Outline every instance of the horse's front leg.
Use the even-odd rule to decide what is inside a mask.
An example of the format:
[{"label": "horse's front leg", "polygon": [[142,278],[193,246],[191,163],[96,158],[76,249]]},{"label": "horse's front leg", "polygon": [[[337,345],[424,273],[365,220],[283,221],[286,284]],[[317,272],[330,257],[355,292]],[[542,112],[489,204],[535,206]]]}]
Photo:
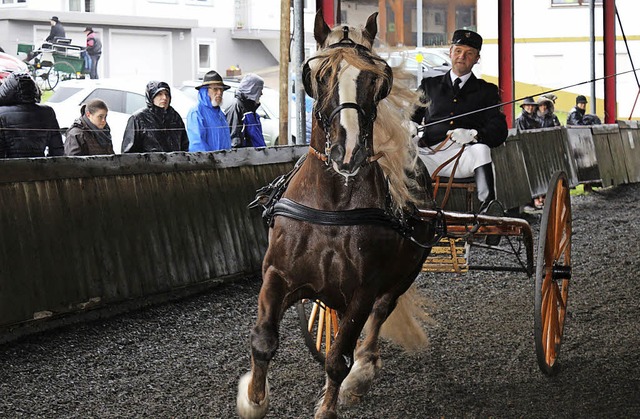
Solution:
[{"label": "horse's front leg", "polygon": [[251,371],[242,376],[239,382],[237,400],[237,410],[240,417],[247,419],[261,418],[266,415],[269,404],[269,387],[267,377],[269,363],[274,356],[278,347],[279,341],[278,331],[282,308],[282,303],[286,294],[283,278],[272,270],[266,269],[258,301],[258,312],[256,324],[252,330],[250,339],[251,349]]},{"label": "horse's front leg", "polygon": [[355,362],[348,375],[341,385],[338,403],[348,405],[360,402],[362,398],[370,389],[377,374],[381,367],[379,351],[379,343],[380,329],[383,323],[391,311],[395,301],[391,295],[387,294],[377,300],[374,305],[373,309],[366,325],[366,337],[359,346],[355,354]]},{"label": "horse's front leg", "polygon": [[339,332],[325,361],[325,368],[327,377],[324,396],[319,402],[314,419],[337,419],[337,405],[341,384],[348,374],[353,364],[353,354],[357,342],[368,316],[373,300],[367,296],[355,293],[345,315],[341,318]]}]

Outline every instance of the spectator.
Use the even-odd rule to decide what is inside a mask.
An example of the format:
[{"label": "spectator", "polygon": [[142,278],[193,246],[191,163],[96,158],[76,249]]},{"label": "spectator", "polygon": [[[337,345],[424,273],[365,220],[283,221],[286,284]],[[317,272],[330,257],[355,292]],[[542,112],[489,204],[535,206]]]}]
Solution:
[{"label": "spectator", "polygon": [[224,83],[221,76],[216,71],[212,70],[206,73],[200,86],[195,87],[198,92],[198,102],[189,112],[187,118],[187,132],[189,139],[189,151],[211,151],[231,149],[231,140],[229,127],[226,117],[220,107],[223,100],[223,91],[231,88]]},{"label": "spectator", "polygon": [[266,146],[261,125],[260,118],[256,111],[260,104],[260,99],[264,85],[264,80],[260,77],[254,74],[248,73],[241,81],[236,92],[234,103],[227,108],[225,112],[230,129],[232,147],[262,147]]},{"label": "spectator", "polygon": [[523,102],[520,106],[522,110],[521,115],[516,118],[516,128],[520,131],[533,129],[540,128],[541,126],[540,122],[536,115],[538,107],[538,104],[534,101],[532,97],[526,97]]},{"label": "spectator", "polygon": [[18,158],[56,156],[62,156],[64,151],[61,134],[55,113],[51,107],[39,104],[40,100],[40,91],[30,74],[25,72],[16,72],[9,75],[0,86],[0,158]]},{"label": "spectator", "polygon": [[98,62],[101,56],[102,50],[102,45],[101,41],[93,30],[91,26],[87,26],[84,31],[86,35],[86,52],[89,58],[90,62],[90,79],[98,79],[98,75],[97,70]]},{"label": "spectator", "polygon": [[576,104],[574,108],[572,108],[568,115],[567,120],[567,125],[592,125],[601,124],[600,118],[596,115],[589,114],[585,114],[587,101],[586,97],[582,95],[578,95],[576,98]]},{"label": "spectator", "polygon": [[99,99],[93,99],[81,106],[80,115],[66,132],[66,139],[64,145],[65,155],[69,156],[78,155],[99,155],[114,154],[110,130],[107,120],[108,108],[105,102]]},{"label": "spectator", "polygon": [[156,81],[150,81],[146,87],[146,96],[147,106],[135,112],[128,120],[123,138],[122,153],[157,152],[188,151],[189,142],[182,118],[170,105],[171,97],[170,87],[166,82]]},{"label": "spectator", "polygon": [[[418,107],[412,118],[413,122],[428,124],[419,140],[419,155],[431,174],[440,166],[449,161],[438,173],[443,176],[451,176],[456,156],[464,145],[464,151],[460,156],[454,176],[463,178],[473,176],[476,182],[478,199],[481,203],[480,212],[495,215],[501,215],[500,205],[491,205],[495,200],[494,177],[490,149],[505,143],[508,131],[505,116],[497,106],[502,102],[496,85],[477,78],[472,72],[472,68],[479,60],[483,37],[476,33],[468,30],[456,30],[453,35],[450,55],[452,62],[451,70],[443,75],[425,78],[421,82],[418,88],[424,106]],[[456,117],[470,112],[474,112],[467,115]]]},{"label": "spectator", "polygon": [[31,76],[24,72],[16,72],[9,75],[0,86],[0,158],[12,158],[58,156],[63,155],[62,139],[55,114],[51,107],[39,104],[40,100],[40,91]]},{"label": "spectator", "polygon": [[537,114],[537,118],[540,124],[541,128],[556,127],[561,125],[558,118],[554,112],[554,104],[553,100],[543,95],[539,98],[537,102],[538,106]]},{"label": "spectator", "polygon": [[57,39],[66,37],[66,33],[63,25],[59,22],[59,18],[56,16],[51,16],[50,23],[51,27],[50,32],[45,41],[51,43],[56,43]]}]

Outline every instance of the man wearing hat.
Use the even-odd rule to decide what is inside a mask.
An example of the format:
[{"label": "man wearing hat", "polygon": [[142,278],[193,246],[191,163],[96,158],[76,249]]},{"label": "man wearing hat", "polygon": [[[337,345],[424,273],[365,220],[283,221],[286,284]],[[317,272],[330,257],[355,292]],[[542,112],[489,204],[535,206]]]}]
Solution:
[{"label": "man wearing hat", "polygon": [[538,107],[538,104],[534,101],[532,97],[526,97],[520,106],[522,110],[521,115],[516,118],[516,128],[520,131],[533,129],[537,128],[541,128],[541,124],[539,120],[536,115]]},{"label": "man wearing hat", "polygon": [[50,20],[51,30],[50,28],[50,33],[44,41],[51,43],[55,43],[58,38],[66,38],[66,33],[63,25],[59,22],[59,18],[56,16],[52,16]]},{"label": "man wearing hat", "polygon": [[93,30],[91,26],[88,26],[83,30],[86,35],[86,52],[90,59],[91,64],[90,71],[90,79],[98,79],[97,67],[102,51],[102,43]]},{"label": "man wearing hat", "polygon": [[[497,105],[502,102],[496,85],[477,78],[471,71],[479,59],[482,42],[482,36],[470,30],[456,30],[453,35],[450,50],[452,68],[446,74],[423,79],[418,88],[423,106],[417,108],[412,118],[415,123],[427,125],[419,139],[419,155],[431,174],[444,164],[438,175],[461,178],[474,176],[477,187],[477,193],[480,204],[480,212],[495,215],[500,215],[489,209],[491,203],[495,201],[494,179],[490,149],[501,145],[506,139],[508,131],[505,116]],[[451,174],[457,158],[455,158],[463,146],[465,150],[460,154],[455,173]]]},{"label": "man wearing hat", "polygon": [[578,95],[576,98],[576,104],[574,108],[572,108],[567,117],[567,125],[591,125],[602,124],[598,116],[590,114],[586,114],[586,104],[588,103],[586,97],[583,95]]},{"label": "man wearing hat", "polygon": [[220,107],[223,100],[223,92],[231,87],[224,83],[222,78],[216,71],[212,70],[205,74],[201,85],[195,87],[198,91],[198,102],[189,112],[187,116],[187,132],[189,140],[189,151],[193,152],[200,151],[211,151],[231,149],[231,139],[229,126],[225,115]]}]

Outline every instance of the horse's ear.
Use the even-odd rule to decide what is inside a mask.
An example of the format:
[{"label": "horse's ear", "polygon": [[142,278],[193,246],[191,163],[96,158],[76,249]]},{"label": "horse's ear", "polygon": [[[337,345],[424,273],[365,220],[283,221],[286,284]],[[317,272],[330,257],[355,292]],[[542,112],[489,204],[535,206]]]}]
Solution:
[{"label": "horse's ear", "polygon": [[375,12],[368,18],[365,27],[365,31],[363,35],[370,43],[373,46],[375,38],[377,34],[377,20],[378,12]]},{"label": "horse's ear", "polygon": [[317,42],[321,48],[325,46],[324,44],[331,30],[324,20],[321,10],[318,10],[316,14],[314,28],[314,37]]}]

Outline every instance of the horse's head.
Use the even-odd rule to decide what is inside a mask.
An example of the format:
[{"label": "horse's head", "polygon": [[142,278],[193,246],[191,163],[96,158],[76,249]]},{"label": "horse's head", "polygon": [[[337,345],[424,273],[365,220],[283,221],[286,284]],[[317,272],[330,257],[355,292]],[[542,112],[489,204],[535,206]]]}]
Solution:
[{"label": "horse's head", "polygon": [[305,63],[303,71],[303,80],[307,93],[315,99],[314,116],[318,123],[319,130],[314,130],[311,140],[311,146],[321,158],[337,172],[347,179],[357,173],[359,169],[374,157],[373,142],[373,127],[377,114],[377,104],[390,93],[393,81],[392,71],[386,62],[371,51],[377,29],[376,19],[377,13],[371,14],[364,28],[358,29],[347,26],[340,26],[331,30],[324,21],[322,15],[318,12],[315,23],[314,34],[320,48],[319,52]]}]

